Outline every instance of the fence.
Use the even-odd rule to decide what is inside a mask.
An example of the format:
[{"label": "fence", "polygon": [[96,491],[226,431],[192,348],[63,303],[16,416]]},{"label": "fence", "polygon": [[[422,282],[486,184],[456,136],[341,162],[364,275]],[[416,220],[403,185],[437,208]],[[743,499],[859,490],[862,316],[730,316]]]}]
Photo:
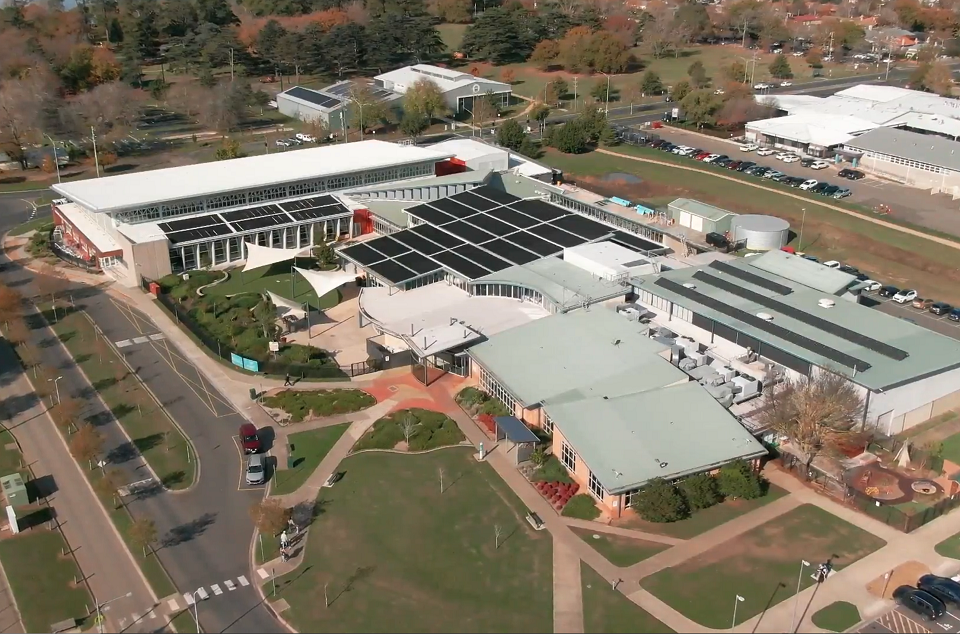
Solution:
[{"label": "fence", "polygon": [[[257,361],[258,373],[273,375],[286,375],[308,379],[331,379],[352,378],[381,370],[383,365],[375,359],[346,365],[331,364],[317,365],[290,363],[278,360],[262,359],[241,352],[209,335],[207,331],[172,299],[161,292],[157,298],[160,303],[180,325],[184,326],[212,354],[233,365],[233,355]],[[152,280],[141,278],[141,285],[148,290]]]},{"label": "fence", "polygon": [[60,259],[68,263],[83,269],[88,272],[102,273],[96,266],[90,264],[90,261],[79,257],[70,253],[66,250],[58,243],[54,239],[53,233],[56,229],[52,229],[49,238],[49,246],[54,255]]},{"label": "fence", "polygon": [[945,498],[928,507],[919,509],[914,513],[906,513],[895,505],[891,505],[877,500],[842,482],[814,469],[809,469],[802,459],[788,453],[783,453],[776,461],[784,469],[803,481],[812,483],[820,487],[823,491],[845,504],[898,530],[909,533],[960,506],[960,495]]}]

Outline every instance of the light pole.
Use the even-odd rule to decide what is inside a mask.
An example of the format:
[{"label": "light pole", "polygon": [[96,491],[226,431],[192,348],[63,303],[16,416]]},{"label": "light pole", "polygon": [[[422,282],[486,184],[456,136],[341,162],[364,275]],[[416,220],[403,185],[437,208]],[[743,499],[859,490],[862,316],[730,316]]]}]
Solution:
[{"label": "light pole", "polygon": [[62,376],[59,376],[54,379],[46,379],[50,382],[54,383],[57,400],[57,404],[61,403],[60,402],[60,397],[58,385],[58,381],[62,379]]},{"label": "light pole", "polygon": [[194,602],[195,618],[196,623],[197,627],[197,634],[200,634],[200,626],[198,613],[198,609],[199,601],[197,597],[202,588],[192,592],[187,595],[192,597]]},{"label": "light pole", "polygon": [[61,183],[61,176],[59,168],[59,164],[58,160],[56,143],[53,138],[46,134],[43,134],[43,136],[50,140],[53,147],[53,160],[56,168],[56,172],[58,180],[58,183]]},{"label": "light pole", "polygon": [[802,250],[802,240],[803,230],[805,222],[805,215],[806,211],[805,206],[802,210],[802,217],[801,226],[798,239],[798,250]]},{"label": "light pole", "polygon": [[363,111],[363,104],[353,97],[348,97],[349,101],[351,101],[356,104],[359,110],[359,115],[358,126],[360,130],[360,140],[363,141],[364,132],[363,131],[364,126]]},{"label": "light pole", "polygon": [[797,619],[797,612],[799,601],[799,596],[802,578],[805,568],[810,566],[810,563],[805,560],[801,560],[801,564],[798,575],[797,591],[795,597],[795,602],[793,614],[791,632],[796,632],[797,628],[796,617]]},{"label": "light pole", "polygon": [[732,628],[736,626],[736,617],[738,605],[741,601],[742,602],[746,599],[739,595],[735,595],[735,600],[733,612]]},{"label": "light pole", "polygon": [[605,75],[607,80],[606,90],[605,109],[605,114],[608,115],[609,111],[610,87],[610,75],[601,71],[601,73]]},{"label": "light pole", "polygon": [[99,634],[104,634],[103,625],[102,608],[113,602],[123,598],[128,598],[132,596],[132,591],[122,595],[114,598],[108,601],[101,603],[97,603],[96,607],[97,617],[98,630]]}]

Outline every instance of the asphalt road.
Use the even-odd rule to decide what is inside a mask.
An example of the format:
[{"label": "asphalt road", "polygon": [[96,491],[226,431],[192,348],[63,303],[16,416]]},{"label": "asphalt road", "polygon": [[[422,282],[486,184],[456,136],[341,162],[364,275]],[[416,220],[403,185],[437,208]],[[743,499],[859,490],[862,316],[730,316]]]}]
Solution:
[{"label": "asphalt road", "polygon": [[955,608],[948,609],[947,613],[935,622],[928,622],[916,614],[900,606],[861,626],[856,632],[867,634],[924,634],[943,633],[954,634],[960,631],[960,612]]},{"label": "asphalt road", "polygon": [[[154,488],[129,501],[133,515],[150,517],[156,524],[161,544],[158,555],[181,594],[206,586],[209,597],[198,606],[201,625],[206,632],[285,632],[262,602],[253,585],[236,584],[236,590],[214,596],[209,587],[244,575],[252,584],[258,581],[249,568],[249,549],[254,531],[248,508],[263,497],[263,487],[251,488],[241,486],[243,459],[233,438],[244,419],[212,385],[171,344],[161,341],[128,346],[121,349],[126,359],[189,436],[200,458],[201,470],[199,482],[188,492],[170,493]],[[112,342],[158,332],[146,317],[118,304],[98,289],[79,285],[71,290],[76,306],[86,310]],[[58,384],[62,393],[86,397],[84,414],[105,422],[111,419],[98,402],[90,398],[90,387],[72,359],[48,332],[40,332],[43,363],[59,369],[63,378]],[[150,476],[115,424],[100,425],[105,438],[105,451],[113,450],[112,461],[132,483]],[[30,206],[21,194],[0,194],[0,235],[30,217]],[[12,263],[5,255],[0,256],[0,280],[29,296],[34,274]]]}]

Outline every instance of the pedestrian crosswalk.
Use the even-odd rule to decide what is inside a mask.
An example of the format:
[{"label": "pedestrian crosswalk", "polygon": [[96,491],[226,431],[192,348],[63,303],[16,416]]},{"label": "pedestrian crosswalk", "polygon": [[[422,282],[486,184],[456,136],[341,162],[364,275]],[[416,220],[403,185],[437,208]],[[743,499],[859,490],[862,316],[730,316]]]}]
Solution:
[{"label": "pedestrian crosswalk", "polygon": [[199,601],[203,601],[208,599],[212,596],[216,597],[250,585],[250,583],[246,576],[241,575],[233,579],[228,579],[218,583],[214,583],[207,586],[203,586],[192,592],[184,592],[182,596],[178,596],[168,599],[166,603],[170,612],[176,612],[185,608],[189,608]]},{"label": "pedestrian crosswalk", "polygon": [[147,343],[151,341],[156,341],[163,340],[166,336],[162,333],[158,333],[150,335],[136,337],[134,338],[121,340],[114,343],[117,348],[122,348],[137,344]]}]

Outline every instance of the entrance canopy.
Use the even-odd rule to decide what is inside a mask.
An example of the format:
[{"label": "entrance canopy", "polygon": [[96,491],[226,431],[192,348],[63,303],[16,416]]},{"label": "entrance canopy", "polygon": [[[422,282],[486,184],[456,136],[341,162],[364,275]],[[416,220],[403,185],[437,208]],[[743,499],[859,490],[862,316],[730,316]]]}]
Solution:
[{"label": "entrance canopy", "polygon": [[293,269],[300,274],[311,286],[319,298],[347,283],[356,280],[356,275],[340,271],[319,271],[297,268]]},{"label": "entrance canopy", "polygon": [[277,318],[282,318],[288,316],[292,316],[302,320],[306,318],[307,312],[303,309],[303,305],[295,301],[284,298],[270,291],[266,291],[271,301],[276,308]]},{"label": "entrance canopy", "polygon": [[251,270],[268,266],[277,263],[291,260],[299,256],[307,255],[313,247],[297,248],[290,249],[282,248],[274,248],[261,246],[254,243],[246,242],[247,256],[246,262],[242,271],[247,272]]},{"label": "entrance canopy", "polygon": [[539,442],[539,438],[521,421],[513,416],[500,416],[494,418],[499,433],[497,435],[499,440],[502,433],[507,439],[516,444],[527,443],[535,443]]}]

